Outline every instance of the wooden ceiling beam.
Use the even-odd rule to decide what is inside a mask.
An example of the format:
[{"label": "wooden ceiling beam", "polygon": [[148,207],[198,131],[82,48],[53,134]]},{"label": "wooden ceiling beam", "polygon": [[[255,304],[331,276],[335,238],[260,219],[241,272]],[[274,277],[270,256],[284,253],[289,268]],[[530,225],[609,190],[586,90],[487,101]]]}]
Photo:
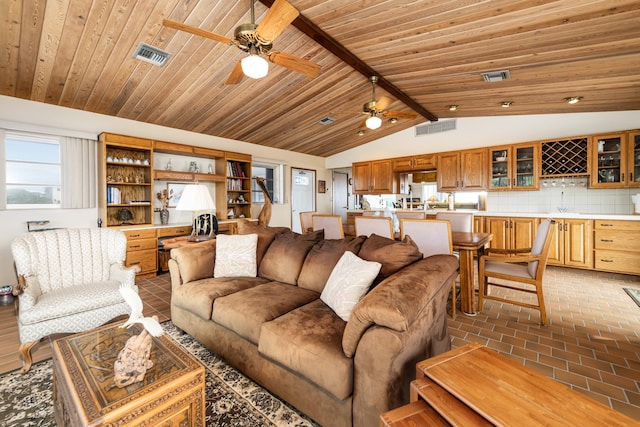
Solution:
[{"label": "wooden ceiling beam", "polygon": [[[343,61],[357,71],[364,75],[368,81],[371,76],[378,76],[378,80],[377,85],[388,92],[388,93],[425,118],[433,122],[438,121],[438,117],[429,111],[386,79],[379,73],[347,49],[332,37],[303,15],[301,13],[291,24],[297,28]],[[260,0],[260,2],[269,8],[273,5],[274,0]]]}]

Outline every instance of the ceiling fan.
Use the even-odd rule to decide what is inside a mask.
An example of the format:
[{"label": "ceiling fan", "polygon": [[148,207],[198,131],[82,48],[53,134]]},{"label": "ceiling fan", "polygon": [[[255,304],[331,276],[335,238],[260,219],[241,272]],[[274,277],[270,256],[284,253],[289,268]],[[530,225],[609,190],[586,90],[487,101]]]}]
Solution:
[{"label": "ceiling fan", "polygon": [[187,32],[238,47],[249,55],[238,61],[225,84],[239,84],[244,75],[256,79],[266,76],[268,72],[268,63],[264,57],[276,64],[311,77],[317,76],[321,67],[313,62],[282,52],[274,50],[272,44],[275,38],[282,33],[287,26],[296,19],[299,14],[298,10],[285,0],[276,0],[260,24],[255,25],[254,0],[250,0],[251,10],[251,23],[242,24],[236,28],[232,39],[196,27],[165,19],[162,24],[167,27]]},{"label": "ceiling fan", "polygon": [[372,84],[372,101],[365,103],[363,107],[363,114],[367,114],[369,117],[363,121],[360,127],[362,132],[363,127],[374,130],[380,127],[382,123],[381,116],[392,120],[393,121],[401,118],[413,120],[419,116],[415,113],[411,113],[395,111],[389,111],[385,109],[392,104],[393,100],[386,96],[382,96],[376,101],[375,88],[379,78],[376,76],[371,76],[369,80]]}]

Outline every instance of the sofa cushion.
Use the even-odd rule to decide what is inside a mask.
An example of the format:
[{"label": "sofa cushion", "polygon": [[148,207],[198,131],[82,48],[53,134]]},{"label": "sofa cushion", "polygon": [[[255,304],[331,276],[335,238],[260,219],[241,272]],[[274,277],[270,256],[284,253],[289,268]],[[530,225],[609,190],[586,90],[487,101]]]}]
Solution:
[{"label": "sofa cushion", "polygon": [[305,260],[301,271],[297,281],[298,286],[304,288],[313,290],[318,292],[322,292],[331,272],[346,250],[357,254],[366,238],[365,236],[349,237],[339,240],[324,240],[319,242],[312,247]]},{"label": "sofa cushion", "polygon": [[326,304],[344,321],[348,321],[352,311],[356,305],[367,291],[378,274],[381,267],[381,263],[362,260],[356,255],[349,251],[346,251],[335,266],[332,271],[325,287],[321,294],[321,300]]},{"label": "sofa cushion", "polygon": [[406,236],[402,241],[398,241],[377,235],[372,234],[363,244],[357,255],[364,260],[378,262],[382,264],[381,270],[375,283],[379,283],[380,281],[407,266],[423,258],[422,254],[417,246],[410,236]]},{"label": "sofa cushion", "polygon": [[216,240],[211,240],[179,248],[172,249],[170,253],[172,259],[176,260],[179,266],[182,281],[185,283],[201,279],[213,277],[213,273],[215,260],[215,250]]},{"label": "sofa cushion", "polygon": [[218,278],[223,277],[256,277],[257,273],[256,253],[258,236],[255,234],[247,235],[218,235],[216,239],[216,262],[214,268],[214,277]]},{"label": "sofa cushion", "polygon": [[261,354],[308,379],[335,397],[339,400],[347,399],[353,392],[353,359],[345,357],[342,349],[341,342],[345,324],[335,313],[320,300],[316,300],[310,303],[263,324],[258,347]]},{"label": "sofa cushion", "polygon": [[279,282],[296,285],[298,277],[305,259],[311,248],[318,242],[324,238],[324,230],[319,230],[302,235],[291,231],[278,234],[273,242],[269,247],[266,252],[259,267],[259,276]]},{"label": "sofa cushion", "polygon": [[233,331],[254,344],[258,344],[260,330],[262,323],[272,320],[319,297],[318,293],[291,285],[275,282],[270,282],[214,300],[212,320],[217,323]]},{"label": "sofa cushion", "polygon": [[212,277],[185,283],[180,286],[173,288],[171,298],[172,305],[182,308],[207,320],[211,319],[214,301],[218,298],[259,285],[269,282],[269,280],[257,277],[255,278],[220,278],[216,279]]},{"label": "sofa cushion", "polygon": [[259,266],[268,248],[274,240],[277,234],[288,231],[288,227],[266,227],[261,225],[256,222],[243,220],[237,220],[238,234],[244,235],[247,234],[258,234],[258,240],[256,254],[256,261],[258,266]]}]

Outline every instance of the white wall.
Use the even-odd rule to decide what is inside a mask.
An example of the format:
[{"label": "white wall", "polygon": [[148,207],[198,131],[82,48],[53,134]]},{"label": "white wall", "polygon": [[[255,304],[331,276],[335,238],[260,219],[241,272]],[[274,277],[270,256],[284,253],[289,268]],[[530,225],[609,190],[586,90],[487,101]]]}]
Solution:
[{"label": "white wall", "polygon": [[[326,169],[324,158],[275,149],[253,144],[129,120],[10,97],[0,96],[0,127],[10,129],[50,133],[60,135],[95,138],[101,131],[134,136],[250,154],[256,157],[286,164],[284,175],[285,187],[285,199],[283,204],[273,205],[271,226],[291,226],[290,187],[290,167],[298,167],[316,170],[317,179],[331,182],[331,172]],[[17,283],[9,244],[14,238],[27,231],[26,221],[46,219],[50,221],[49,227],[97,227],[98,209],[49,209],[45,210],[0,210],[0,285]],[[317,204],[319,212],[331,213],[331,193],[318,194]],[[173,210],[170,223],[184,223],[190,221],[190,214]],[[155,223],[160,223],[156,213]]]},{"label": "white wall", "polygon": [[330,169],[351,166],[352,162],[398,157],[417,154],[425,154],[470,148],[483,147],[524,142],[640,128],[640,111],[631,111],[550,115],[508,116],[494,117],[458,118],[455,130],[416,137],[414,128],[410,128],[364,145],[327,158],[326,167]]}]

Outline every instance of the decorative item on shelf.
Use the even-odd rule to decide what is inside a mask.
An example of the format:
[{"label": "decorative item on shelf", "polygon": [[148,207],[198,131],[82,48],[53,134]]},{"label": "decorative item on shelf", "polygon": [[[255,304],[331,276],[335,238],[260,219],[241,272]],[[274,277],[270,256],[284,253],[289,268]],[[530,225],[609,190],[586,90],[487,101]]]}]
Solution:
[{"label": "decorative item on shelf", "polygon": [[237,200],[238,203],[244,203],[247,201],[243,198],[245,197],[241,194],[241,196],[240,194]]},{"label": "decorative item on shelf", "polygon": [[158,200],[160,200],[162,207],[160,211],[160,216],[161,224],[164,225],[168,224],[169,218],[169,214],[168,207],[171,200],[173,196],[173,190],[165,189],[157,193]]},{"label": "decorative item on shelf", "polygon": [[170,171],[172,170],[172,166],[171,159],[169,159],[166,164],[165,169],[165,170]]},{"label": "decorative item on shelf", "polygon": [[[179,202],[176,207],[176,210],[187,210],[192,211],[192,224],[199,212],[206,213],[211,213],[212,221],[217,222],[214,213],[216,208],[209,191],[208,186],[200,184],[197,183],[185,186]],[[191,236],[187,239],[194,242],[199,240],[196,227],[193,227]]]},{"label": "decorative item on shelf", "polygon": [[208,174],[213,174],[214,172],[213,165],[210,163],[209,162],[208,169]]},{"label": "decorative item on shelf", "polygon": [[120,225],[133,225],[133,223],[131,222],[134,218],[132,212],[128,209],[123,208],[118,211],[115,216],[116,220],[120,221]]}]

